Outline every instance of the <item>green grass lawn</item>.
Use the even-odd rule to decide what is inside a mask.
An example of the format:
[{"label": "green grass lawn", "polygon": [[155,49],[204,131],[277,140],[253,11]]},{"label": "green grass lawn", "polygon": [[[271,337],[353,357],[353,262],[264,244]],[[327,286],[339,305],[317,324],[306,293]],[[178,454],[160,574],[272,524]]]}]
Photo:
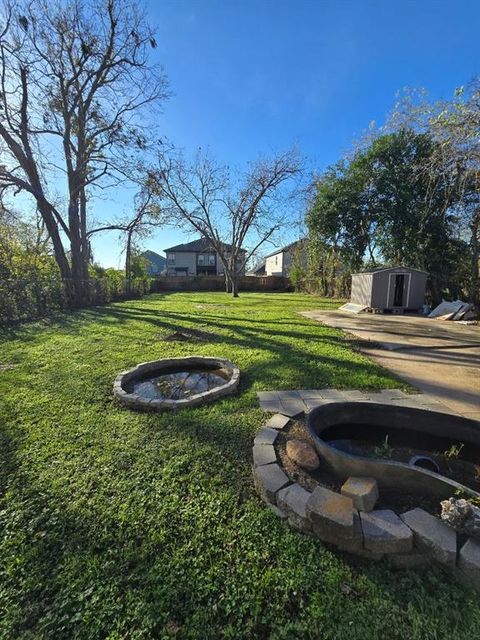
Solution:
[{"label": "green grass lawn", "polygon": [[[290,530],[263,505],[254,491],[251,469],[251,447],[254,434],[265,419],[256,402],[257,389],[396,387],[400,383],[347,346],[338,332],[297,315],[299,309],[336,307],[334,302],[293,294],[245,294],[235,301],[224,294],[165,294],[65,315],[2,333],[0,344],[0,638],[126,638],[251,638],[366,639],[472,639],[480,637],[480,608],[477,595],[462,588],[438,568],[416,572],[395,572],[387,564],[355,562],[323,546],[320,542]],[[144,360],[193,354],[228,357],[242,369],[239,395],[202,408],[171,414],[136,413],[116,405],[112,399],[112,386],[116,373]],[[211,333],[211,340],[203,342],[173,342],[164,338],[184,326]]]}]

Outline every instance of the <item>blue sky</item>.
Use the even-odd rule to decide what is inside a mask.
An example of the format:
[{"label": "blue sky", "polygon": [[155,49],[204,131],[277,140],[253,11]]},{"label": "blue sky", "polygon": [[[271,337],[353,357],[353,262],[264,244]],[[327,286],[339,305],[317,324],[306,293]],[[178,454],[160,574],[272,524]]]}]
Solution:
[{"label": "blue sky", "polygon": [[[151,22],[158,27],[158,46],[153,56],[164,65],[174,95],[165,104],[160,130],[175,144],[188,150],[207,148],[218,159],[235,167],[258,155],[298,145],[312,167],[321,170],[338,159],[374,120],[380,125],[394,103],[397,92],[405,87],[425,87],[433,98],[450,97],[455,87],[465,83],[480,71],[480,1],[412,0],[148,0],[147,9]],[[94,246],[95,258],[105,266],[119,266],[121,247],[116,233],[97,237]],[[163,228],[142,243],[144,247],[160,252],[167,247],[192,238],[172,228]],[[128,199],[122,197],[101,203],[104,216],[129,207]]]}]

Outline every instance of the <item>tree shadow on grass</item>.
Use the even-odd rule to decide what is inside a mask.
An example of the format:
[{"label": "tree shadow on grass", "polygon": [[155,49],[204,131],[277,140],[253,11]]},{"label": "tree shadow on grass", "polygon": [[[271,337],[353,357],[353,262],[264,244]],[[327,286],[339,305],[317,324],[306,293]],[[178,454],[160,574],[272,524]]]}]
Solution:
[{"label": "tree shadow on grass", "polygon": [[[92,487],[92,494],[79,501],[78,490],[85,491],[86,485],[48,488],[48,476],[36,477],[31,466],[29,477],[18,471],[11,488],[9,512],[16,531],[2,558],[11,566],[4,590],[11,602],[2,627],[9,637],[40,637],[47,630],[50,637],[105,637],[115,628],[122,636],[137,632],[144,637],[164,637],[166,624],[172,619],[192,630],[201,611],[212,611],[202,619],[204,625],[208,618],[217,630],[235,620],[236,612],[227,622],[222,601],[235,612],[235,593],[240,592],[261,615],[265,629],[296,620],[315,625],[315,602],[322,598],[336,605],[324,614],[333,616],[323,630],[335,635],[336,617],[343,614],[351,617],[355,608],[365,609],[358,621],[366,626],[376,622],[374,606],[396,607],[392,620],[405,610],[406,619],[431,617],[430,628],[436,638],[439,627],[448,633],[437,637],[453,637],[458,624],[473,631],[476,605],[471,593],[450,583],[450,578],[439,571],[400,574],[382,565],[359,562],[335,552],[325,555],[319,542],[292,531],[271,515],[259,501],[251,500],[253,493],[250,472],[247,482],[241,477],[247,467],[237,454],[236,472],[229,463],[225,470],[200,465],[207,452],[194,449],[197,440],[211,444],[219,423],[191,425],[185,419],[174,428],[184,436],[166,458],[160,437],[153,442],[134,441],[135,465],[141,464],[147,475],[165,476],[160,484],[146,477],[145,485],[139,469],[133,469],[121,459],[116,461],[116,473],[111,477],[112,499],[104,495],[108,487]],[[284,582],[289,577],[289,610],[281,614]],[[443,610],[437,602],[440,595],[455,604]],[[168,475],[165,471],[165,461],[174,463]],[[230,594],[224,590],[227,582],[234,583]],[[246,577],[252,593],[243,592]],[[268,589],[264,589],[264,575],[269,574]],[[204,478],[211,474],[214,481],[206,485]],[[353,595],[341,593],[351,585]],[[130,513],[139,503],[138,514]],[[89,501],[98,500],[93,510]],[[181,449],[191,453],[182,457]]]},{"label": "tree shadow on grass", "polygon": [[[135,320],[150,323],[157,329],[173,331],[183,324],[194,326],[204,322],[210,331],[218,330],[218,346],[222,344],[235,348],[266,351],[278,357],[278,361],[268,362],[266,367],[273,367],[290,366],[302,373],[301,377],[305,379],[311,376],[315,379],[319,374],[319,363],[325,364],[332,370],[336,366],[348,374],[356,374],[362,377],[377,375],[382,371],[379,366],[349,349],[348,343],[338,330],[323,328],[308,320],[286,323],[289,327],[296,326],[297,330],[289,330],[267,327],[273,323],[267,319],[263,320],[264,327],[258,327],[259,320],[235,317],[236,322],[230,317],[221,318],[212,314],[193,315],[180,312],[164,311],[160,317],[147,313],[143,310],[128,309],[117,309],[112,313],[108,313],[109,320],[113,314],[116,322],[125,323]],[[321,353],[303,348],[308,340],[317,340],[325,347],[329,348],[330,354],[326,349]],[[242,372],[255,371],[257,376],[263,365],[257,362],[246,368],[242,367]],[[325,375],[319,382],[324,386],[329,386],[328,379],[329,375]],[[394,380],[392,376],[384,372],[383,377]],[[342,383],[340,374],[336,379],[336,384]],[[308,388],[315,386],[314,381],[309,381]],[[341,386],[349,386],[348,378]],[[263,378],[268,378],[268,373],[264,372]]]}]

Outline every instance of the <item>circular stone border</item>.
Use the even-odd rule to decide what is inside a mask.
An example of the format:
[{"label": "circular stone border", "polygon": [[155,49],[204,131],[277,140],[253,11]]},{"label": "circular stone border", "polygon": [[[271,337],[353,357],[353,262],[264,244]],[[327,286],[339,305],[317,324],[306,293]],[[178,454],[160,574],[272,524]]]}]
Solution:
[{"label": "circular stone border", "polygon": [[399,515],[388,509],[365,511],[355,508],[352,498],[319,485],[312,492],[290,479],[277,454],[274,446],[279,433],[285,429],[290,422],[290,418],[281,414],[274,414],[254,438],[253,453],[253,471],[255,486],[261,498],[276,515],[287,521],[292,528],[335,546],[341,551],[372,560],[388,559],[394,567],[404,569],[416,567],[435,561],[450,569],[463,582],[480,590],[480,542],[470,537],[465,543],[453,528],[421,508],[415,508]]},{"label": "circular stone border", "polygon": [[[121,403],[131,408],[157,411],[174,410],[196,407],[230,394],[234,393],[238,387],[240,378],[240,371],[238,367],[226,359],[200,356],[188,356],[190,357],[168,358],[141,363],[132,368],[119,374],[114,381],[113,390],[114,397]],[[170,399],[149,399],[127,391],[128,386],[132,381],[142,378],[148,373],[182,367],[196,367],[204,365],[227,370],[231,378],[226,383],[204,392],[193,395],[189,398],[176,400]]]}]

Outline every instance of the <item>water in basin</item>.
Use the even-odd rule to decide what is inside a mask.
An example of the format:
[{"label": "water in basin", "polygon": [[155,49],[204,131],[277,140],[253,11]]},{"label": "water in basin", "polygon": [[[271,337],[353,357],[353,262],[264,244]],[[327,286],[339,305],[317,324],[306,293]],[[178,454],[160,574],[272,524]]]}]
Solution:
[{"label": "water in basin", "polygon": [[212,390],[214,388],[225,384],[229,379],[229,375],[225,370],[221,369],[192,368],[188,370],[164,370],[160,374],[134,381],[132,385],[132,392],[149,399],[165,399],[178,400],[191,397],[200,393]]}]

